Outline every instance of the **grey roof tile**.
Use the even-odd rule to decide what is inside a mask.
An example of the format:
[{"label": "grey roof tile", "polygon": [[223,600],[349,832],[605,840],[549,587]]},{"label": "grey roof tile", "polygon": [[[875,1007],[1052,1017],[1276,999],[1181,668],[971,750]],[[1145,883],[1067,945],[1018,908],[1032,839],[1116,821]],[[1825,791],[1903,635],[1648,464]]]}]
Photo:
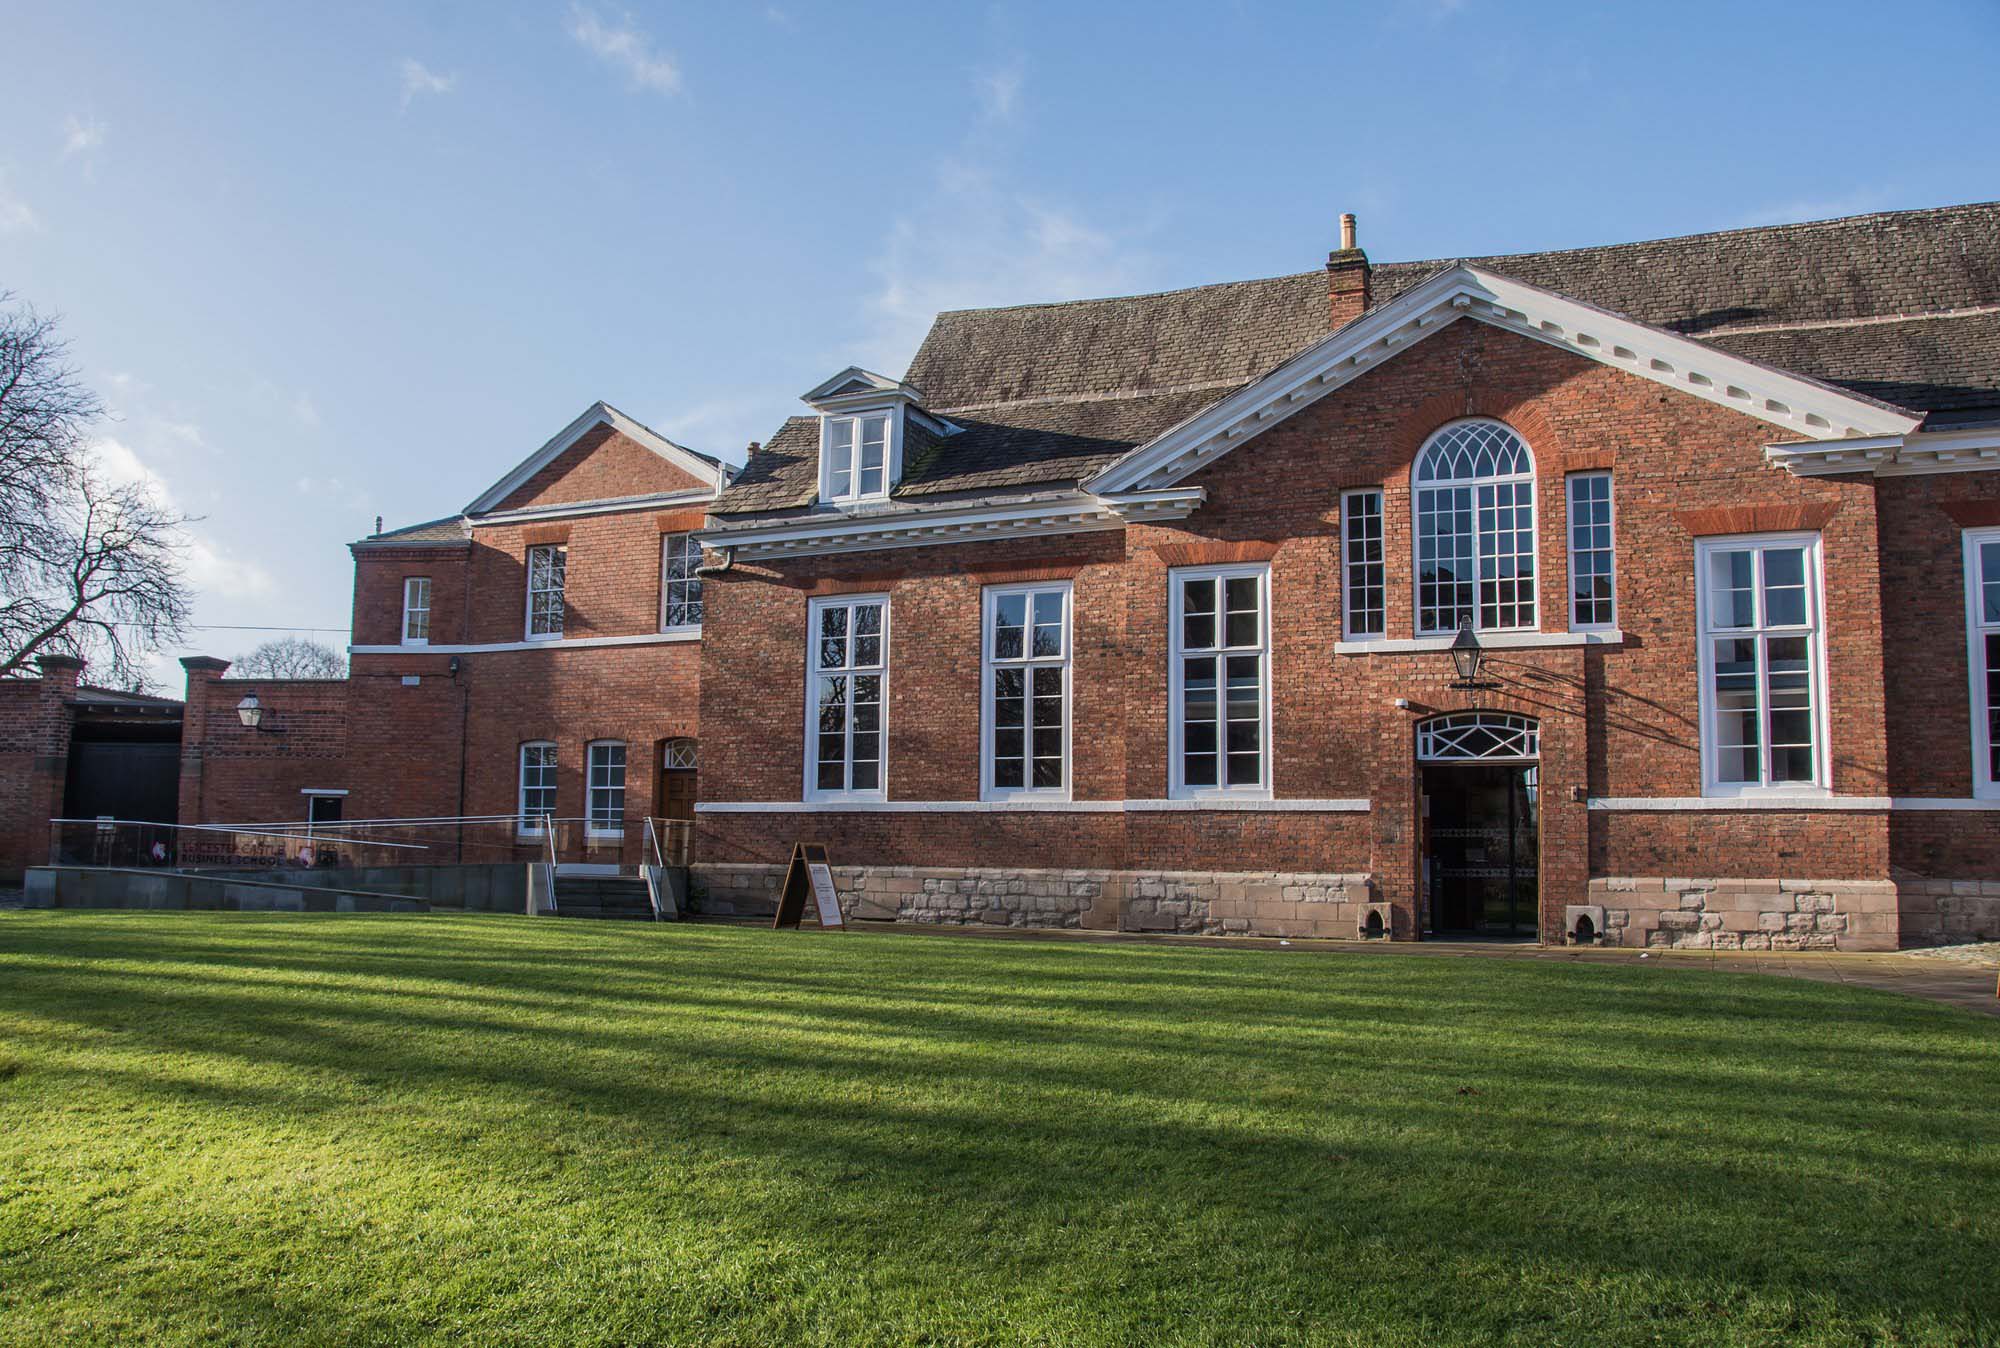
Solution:
[{"label": "grey roof tile", "polygon": [[[1986,203],[1542,253],[1376,264],[1371,297],[1379,305],[1460,260],[1898,406],[1944,414],[2000,405],[2000,317],[1987,313],[1887,323],[1853,321],[2000,307],[2000,203]],[[1329,332],[1325,273],[1315,272],[1128,297],[941,313],[912,363],[906,381],[923,389],[929,407],[968,430],[909,455],[897,497],[1073,482],[1280,364]],[[715,504],[717,514],[795,508],[813,501],[818,437],[814,418],[793,418]]]}]

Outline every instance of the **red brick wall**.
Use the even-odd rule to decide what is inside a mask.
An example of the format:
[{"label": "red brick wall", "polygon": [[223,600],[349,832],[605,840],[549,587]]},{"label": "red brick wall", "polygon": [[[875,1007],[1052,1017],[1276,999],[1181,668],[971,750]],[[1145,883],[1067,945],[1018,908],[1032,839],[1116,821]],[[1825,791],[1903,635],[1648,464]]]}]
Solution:
[{"label": "red brick wall", "polygon": [[471,548],[466,545],[354,548],[355,569],[351,639],[355,645],[393,645],[401,642],[405,581],[412,576],[431,579],[431,643],[438,644],[466,642],[470,621],[467,586]]},{"label": "red brick wall", "polygon": [[74,695],[81,671],[81,665],[52,661],[43,666],[43,678],[0,680],[0,883],[18,884],[24,867],[46,863],[49,857],[51,819],[61,814],[73,716],[65,701]]},{"label": "red brick wall", "polygon": [[714,484],[687,473],[610,426],[600,426],[587,434],[501,502],[497,509],[509,510],[564,503],[707,489]]},{"label": "red brick wall", "polygon": [[[1077,576],[1076,795],[1081,800],[1166,795],[1167,565],[1240,544],[1271,557],[1274,612],[1273,775],[1279,797],[1370,797],[1368,816],[1247,816],[1205,812],[1113,816],[705,815],[702,854],[718,860],[774,859],[784,833],[817,832],[842,863],[1035,864],[1154,868],[1370,870],[1399,905],[1415,894],[1419,819],[1412,713],[1393,708],[1399,696],[1436,711],[1463,707],[1442,654],[1339,656],[1338,499],[1344,487],[1384,487],[1389,636],[1412,636],[1410,460],[1430,431],[1462,415],[1496,415],[1519,430],[1537,457],[1543,631],[1568,628],[1564,473],[1603,466],[1615,470],[1621,647],[1493,651],[1487,673],[1504,686],[1480,701],[1542,718],[1544,914],[1583,900],[1588,862],[1613,872],[1770,876],[1796,857],[1814,875],[1882,875],[1889,832],[1881,815],[1830,813],[1588,813],[1574,796],[1697,796],[1701,793],[1692,534],[1724,520],[1823,522],[1834,791],[1882,795],[1889,790],[1876,499],[1870,482],[1796,478],[1764,464],[1770,425],[1515,334],[1468,321],[1458,323],[1257,437],[1196,477],[1210,501],[1185,522],[1103,535],[743,566],[711,588],[705,718],[712,798],[797,801],[801,791],[806,587],[839,576],[892,593],[889,792],[896,799],[976,799],[979,568],[1086,555]],[[1959,729],[1940,733],[1964,759],[1962,622],[1957,622]]]},{"label": "red brick wall", "polygon": [[[307,808],[302,788],[346,789],[350,684],[345,680],[325,681],[216,678],[212,670],[196,669],[189,672],[183,736],[179,814],[182,823],[256,823],[305,820]],[[242,699],[253,691],[266,711],[261,730],[243,726],[236,709]]]},{"label": "red brick wall", "polygon": [[[200,747],[184,766],[184,819],[235,820],[302,818],[301,786],[344,788],[347,820],[512,814],[517,808],[519,745],[545,739],[558,745],[558,814],[583,816],[586,745],[611,738],[627,743],[627,820],[623,860],[638,859],[642,819],[654,808],[662,741],[699,734],[699,641],[613,647],[450,652],[418,647],[352,656],[350,679],[335,685],[274,685],[196,678],[189,695],[208,715],[189,714],[188,744]],[[361,548],[356,552],[355,643],[360,646],[398,644],[404,577],[431,576],[433,646],[520,643],[525,627],[525,548],[536,531],[558,531],[568,542],[566,638],[657,634],[661,532],[699,528],[700,514],[641,510],[524,526],[479,526],[469,548]],[[536,846],[516,849],[511,825],[467,826],[466,860],[533,854]],[[239,726],[234,705],[254,685],[286,736],[255,735]],[[458,829],[435,831],[438,845],[457,857]]]}]

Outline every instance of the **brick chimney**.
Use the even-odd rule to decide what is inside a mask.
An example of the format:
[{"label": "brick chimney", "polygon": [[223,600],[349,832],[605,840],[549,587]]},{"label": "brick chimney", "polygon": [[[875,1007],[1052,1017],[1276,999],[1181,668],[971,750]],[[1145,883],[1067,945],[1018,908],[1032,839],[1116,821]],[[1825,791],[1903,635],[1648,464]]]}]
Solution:
[{"label": "brick chimney", "polygon": [[1351,212],[1340,215],[1340,247],[1329,255],[1327,266],[1330,309],[1330,329],[1338,329],[1360,317],[1370,305],[1370,264],[1366,254],[1356,243],[1356,218]]}]

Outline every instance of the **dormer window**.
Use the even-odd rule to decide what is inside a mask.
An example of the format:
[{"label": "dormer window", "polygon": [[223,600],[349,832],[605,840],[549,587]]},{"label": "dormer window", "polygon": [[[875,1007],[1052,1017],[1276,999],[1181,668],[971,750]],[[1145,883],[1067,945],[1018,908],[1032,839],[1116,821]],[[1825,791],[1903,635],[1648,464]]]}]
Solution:
[{"label": "dormer window", "polygon": [[823,418],[821,500],[830,503],[886,498],[890,485],[891,464],[896,415],[891,410],[853,415],[830,415]]},{"label": "dormer window", "polygon": [[839,505],[886,501],[903,474],[906,435],[913,437],[918,452],[958,429],[923,412],[919,390],[858,367],[849,367],[802,397],[819,415],[821,428],[817,498],[822,504]]}]

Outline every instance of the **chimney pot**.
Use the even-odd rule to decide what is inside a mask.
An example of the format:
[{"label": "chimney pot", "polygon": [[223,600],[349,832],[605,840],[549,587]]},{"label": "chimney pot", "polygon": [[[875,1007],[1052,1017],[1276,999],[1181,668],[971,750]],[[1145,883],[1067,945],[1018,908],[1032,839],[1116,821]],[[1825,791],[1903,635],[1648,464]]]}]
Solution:
[{"label": "chimney pot", "polygon": [[1352,213],[1342,213],[1339,218],[1340,248],[1344,251],[1356,248],[1356,216]]}]

